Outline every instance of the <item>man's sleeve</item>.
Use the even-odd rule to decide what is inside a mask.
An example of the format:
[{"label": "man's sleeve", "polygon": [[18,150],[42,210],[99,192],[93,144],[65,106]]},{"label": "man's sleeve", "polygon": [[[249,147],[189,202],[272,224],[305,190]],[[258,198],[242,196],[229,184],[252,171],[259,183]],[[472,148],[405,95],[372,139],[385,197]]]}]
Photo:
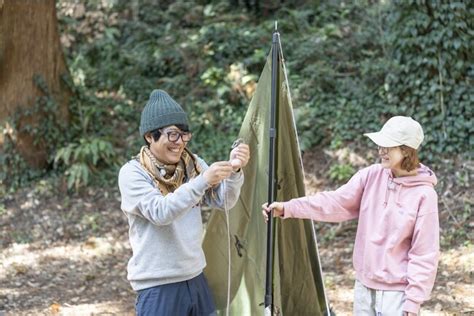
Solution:
[{"label": "man's sleeve", "polygon": [[[241,187],[244,181],[244,177],[242,169],[238,172],[233,172],[231,176],[227,179],[223,181],[218,185],[209,189],[204,196],[203,203],[208,206],[213,208],[222,210],[226,209],[228,210],[234,206],[237,202],[240,192]],[[202,168],[203,172],[209,167],[201,158],[197,158]]]},{"label": "man's sleeve", "polygon": [[123,211],[137,215],[145,218],[155,225],[167,225],[188,211],[194,206],[200,202],[208,186],[202,174],[182,185],[172,193],[169,193],[165,196],[162,195],[158,188],[156,188],[151,179],[139,166],[128,163],[121,169],[119,176],[119,186],[122,198],[121,206]]}]

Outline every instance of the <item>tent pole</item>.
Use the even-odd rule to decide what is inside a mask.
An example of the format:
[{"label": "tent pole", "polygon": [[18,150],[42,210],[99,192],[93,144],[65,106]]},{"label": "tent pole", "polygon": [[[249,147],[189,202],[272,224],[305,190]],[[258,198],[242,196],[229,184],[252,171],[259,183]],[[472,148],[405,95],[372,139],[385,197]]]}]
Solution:
[{"label": "tent pole", "polygon": [[[278,85],[280,49],[280,35],[277,29],[277,22],[275,22],[275,30],[272,37],[272,70],[271,93],[271,110],[269,135],[270,139],[269,154],[269,165],[268,188],[268,206],[275,201],[276,193],[275,165],[276,161],[275,149],[277,133],[277,113],[279,98],[279,87]],[[265,300],[264,299],[265,309],[265,315],[273,315],[274,311],[273,300],[273,255],[274,235],[273,228],[274,222],[272,210],[269,215],[269,219],[267,223],[267,242],[266,246],[267,250],[266,267]]]}]

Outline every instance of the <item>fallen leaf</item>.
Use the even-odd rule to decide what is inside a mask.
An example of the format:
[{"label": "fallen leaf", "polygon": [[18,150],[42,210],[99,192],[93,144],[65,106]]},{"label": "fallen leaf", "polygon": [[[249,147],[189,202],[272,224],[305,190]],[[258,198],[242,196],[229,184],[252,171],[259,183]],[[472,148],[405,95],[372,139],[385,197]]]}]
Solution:
[{"label": "fallen leaf", "polygon": [[50,307],[51,312],[54,314],[58,314],[60,311],[60,309],[61,305],[57,303],[53,303]]},{"label": "fallen leaf", "polygon": [[17,275],[19,275],[26,274],[28,271],[28,267],[26,265],[19,263],[13,263],[12,266],[14,269]]}]

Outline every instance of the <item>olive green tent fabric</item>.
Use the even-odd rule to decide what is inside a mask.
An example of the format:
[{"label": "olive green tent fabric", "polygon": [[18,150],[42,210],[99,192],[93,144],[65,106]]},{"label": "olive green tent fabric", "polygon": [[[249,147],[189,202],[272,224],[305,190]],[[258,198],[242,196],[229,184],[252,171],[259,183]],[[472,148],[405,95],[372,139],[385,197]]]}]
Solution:
[{"label": "olive green tent fabric", "polygon": [[[230,315],[264,315],[264,305],[267,225],[264,221],[261,212],[261,205],[268,200],[269,131],[271,90],[271,60],[272,56],[271,51],[258,82],[257,88],[244,119],[239,136],[250,146],[251,156],[249,163],[244,169],[245,179],[237,205],[229,213],[231,241],[231,260]],[[323,283],[314,228],[311,221],[292,219],[285,220],[275,219],[274,234],[275,232],[273,290],[275,311],[283,315],[324,315],[328,308]],[[276,170],[277,182],[277,201],[284,201],[305,195],[304,189],[302,164],[292,109],[292,105],[284,66],[280,61],[280,68],[278,84],[280,89],[277,116]],[[205,272],[220,314],[225,314],[228,288],[227,280],[228,266],[228,239],[225,212],[214,211],[208,223],[203,243],[207,264]]]}]

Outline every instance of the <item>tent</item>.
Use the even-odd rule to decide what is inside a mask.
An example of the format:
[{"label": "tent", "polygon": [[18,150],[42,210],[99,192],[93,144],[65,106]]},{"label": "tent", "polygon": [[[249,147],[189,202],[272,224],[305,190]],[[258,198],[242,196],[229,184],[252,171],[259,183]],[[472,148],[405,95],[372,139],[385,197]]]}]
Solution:
[{"label": "tent", "polygon": [[[231,259],[230,306],[230,315],[263,315],[265,290],[267,225],[264,221],[261,212],[261,205],[268,201],[269,132],[272,71],[272,52],[277,49],[277,92],[275,157],[276,201],[285,201],[305,194],[303,169],[293,112],[290,91],[280,42],[278,36],[278,44],[273,46],[258,82],[257,88],[245,116],[239,135],[250,146],[251,156],[250,161],[244,169],[245,180],[238,203],[229,213],[229,221],[231,241],[230,253]],[[315,231],[311,220],[289,219],[285,220],[275,219],[273,226],[274,235],[273,250],[273,312],[277,315],[329,315],[330,313],[324,287]],[[207,263],[205,274],[214,296],[219,314],[225,315],[228,296],[228,235],[225,212],[213,211],[208,223],[203,242]]]}]

